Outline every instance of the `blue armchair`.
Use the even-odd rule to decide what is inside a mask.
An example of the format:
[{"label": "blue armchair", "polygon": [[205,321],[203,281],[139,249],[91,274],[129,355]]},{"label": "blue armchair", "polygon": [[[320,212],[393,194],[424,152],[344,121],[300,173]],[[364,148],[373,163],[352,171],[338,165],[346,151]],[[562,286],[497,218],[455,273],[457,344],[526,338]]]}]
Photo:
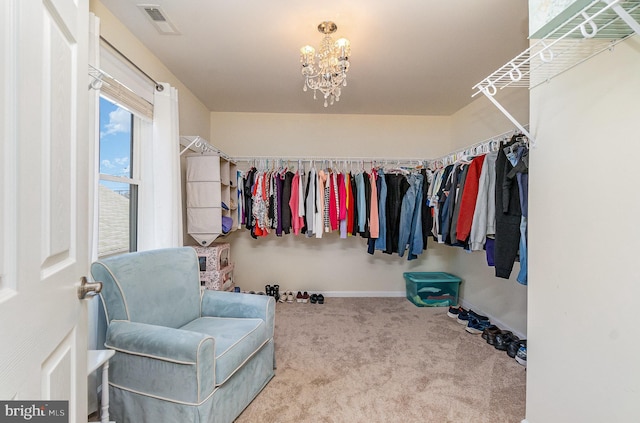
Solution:
[{"label": "blue armchair", "polygon": [[185,247],[125,254],[92,263],[91,272],[94,280],[104,282],[101,294],[106,316],[107,329],[105,346],[117,352],[110,362],[110,413],[118,423],[137,422],[184,422],[231,423],[267,384],[274,375],[274,324],[275,302],[273,297],[205,290],[200,289],[198,256],[193,248]]}]

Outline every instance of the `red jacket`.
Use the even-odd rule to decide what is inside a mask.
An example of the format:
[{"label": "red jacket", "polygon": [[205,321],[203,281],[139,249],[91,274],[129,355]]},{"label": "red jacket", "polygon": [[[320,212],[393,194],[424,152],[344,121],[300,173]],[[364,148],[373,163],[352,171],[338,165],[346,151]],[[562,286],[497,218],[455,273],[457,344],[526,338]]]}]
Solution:
[{"label": "red jacket", "polygon": [[471,229],[479,187],[479,180],[482,167],[485,158],[485,154],[473,159],[468,170],[461,198],[460,209],[457,226],[456,237],[458,241],[464,242],[469,236]]}]

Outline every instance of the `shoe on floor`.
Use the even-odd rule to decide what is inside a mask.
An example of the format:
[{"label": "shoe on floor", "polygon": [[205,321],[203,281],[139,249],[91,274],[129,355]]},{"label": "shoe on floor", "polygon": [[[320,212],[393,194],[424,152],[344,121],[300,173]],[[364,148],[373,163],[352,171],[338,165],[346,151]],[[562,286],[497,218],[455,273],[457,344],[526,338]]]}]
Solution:
[{"label": "shoe on floor", "polygon": [[467,326],[465,329],[468,333],[475,334],[479,334],[483,332],[487,328],[491,326],[490,320],[479,320],[473,317],[471,317]]},{"label": "shoe on floor", "polygon": [[315,294],[311,294],[310,298],[309,299],[310,303],[314,304],[317,303],[317,295]]},{"label": "shoe on floor", "polygon": [[486,342],[490,345],[495,346],[496,341],[496,337],[499,335],[507,333],[512,333],[509,331],[499,329],[496,331],[487,331],[487,335]]},{"label": "shoe on floor", "polygon": [[294,299],[294,295],[293,295],[292,291],[288,291],[287,293],[286,300],[287,303],[293,303]]},{"label": "shoe on floor", "polygon": [[526,367],[527,365],[527,349],[526,344],[519,348],[515,357],[515,360],[520,364]]},{"label": "shoe on floor", "polygon": [[499,350],[505,351],[508,349],[508,345],[514,342],[518,342],[519,338],[510,331],[504,331],[501,333],[496,335],[494,347]]},{"label": "shoe on floor", "polygon": [[[488,340],[489,336],[492,336],[494,341],[495,339],[495,335],[499,333],[501,331],[498,327],[494,325],[490,325],[483,330],[482,335],[482,339],[485,339],[488,343],[489,341]],[[493,344],[494,343],[490,344],[493,345]]]},{"label": "shoe on floor", "polygon": [[299,303],[303,302],[303,295],[301,291],[298,291],[296,297],[296,301]]},{"label": "shoe on floor", "polygon": [[489,317],[481,315],[471,310],[466,311],[462,310],[463,311],[460,311],[457,317],[457,322],[466,326],[467,325],[471,317],[472,317],[478,320],[485,321],[489,321]]},{"label": "shoe on floor", "polygon": [[455,319],[456,319],[461,311],[465,311],[466,312],[461,306],[450,306],[447,313],[447,316],[452,318]]},{"label": "shoe on floor", "polygon": [[307,303],[309,299],[309,295],[307,291],[305,291],[302,295],[302,301],[303,303]]},{"label": "shoe on floor", "polygon": [[325,300],[324,296],[322,294],[318,294],[317,297],[317,303],[320,304],[324,304],[324,300]]},{"label": "shoe on floor", "polygon": [[521,347],[526,347],[527,340],[521,340],[519,341],[510,343],[507,347],[507,353],[511,358],[515,358],[517,354],[517,353]]}]

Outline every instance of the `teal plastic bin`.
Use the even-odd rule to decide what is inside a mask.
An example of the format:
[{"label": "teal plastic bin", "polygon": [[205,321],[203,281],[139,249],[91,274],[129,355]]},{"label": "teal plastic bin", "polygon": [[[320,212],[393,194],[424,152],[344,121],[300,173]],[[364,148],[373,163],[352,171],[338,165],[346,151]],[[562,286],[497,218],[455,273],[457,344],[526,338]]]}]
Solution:
[{"label": "teal plastic bin", "polygon": [[461,280],[459,277],[445,272],[404,272],[404,276],[406,284],[406,293],[407,299],[417,306],[422,307],[446,307],[458,305],[458,293]]}]

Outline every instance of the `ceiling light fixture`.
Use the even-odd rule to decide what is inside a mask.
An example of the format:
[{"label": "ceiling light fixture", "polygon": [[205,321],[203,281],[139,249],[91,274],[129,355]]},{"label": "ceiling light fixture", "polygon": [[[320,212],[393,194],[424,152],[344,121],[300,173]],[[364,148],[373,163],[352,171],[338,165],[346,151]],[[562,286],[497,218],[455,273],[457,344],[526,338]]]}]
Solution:
[{"label": "ceiling light fixture", "polygon": [[318,31],[324,34],[318,53],[313,47],[306,45],[300,49],[301,53],[302,73],[305,79],[303,89],[306,93],[308,87],[314,91],[314,99],[316,99],[316,91],[320,90],[324,97],[324,108],[340,99],[341,87],[347,86],[347,73],[349,69],[350,43],[347,39],[341,38],[334,42],[330,34],[334,33],[337,29],[337,25],[329,20],[318,24]]}]

